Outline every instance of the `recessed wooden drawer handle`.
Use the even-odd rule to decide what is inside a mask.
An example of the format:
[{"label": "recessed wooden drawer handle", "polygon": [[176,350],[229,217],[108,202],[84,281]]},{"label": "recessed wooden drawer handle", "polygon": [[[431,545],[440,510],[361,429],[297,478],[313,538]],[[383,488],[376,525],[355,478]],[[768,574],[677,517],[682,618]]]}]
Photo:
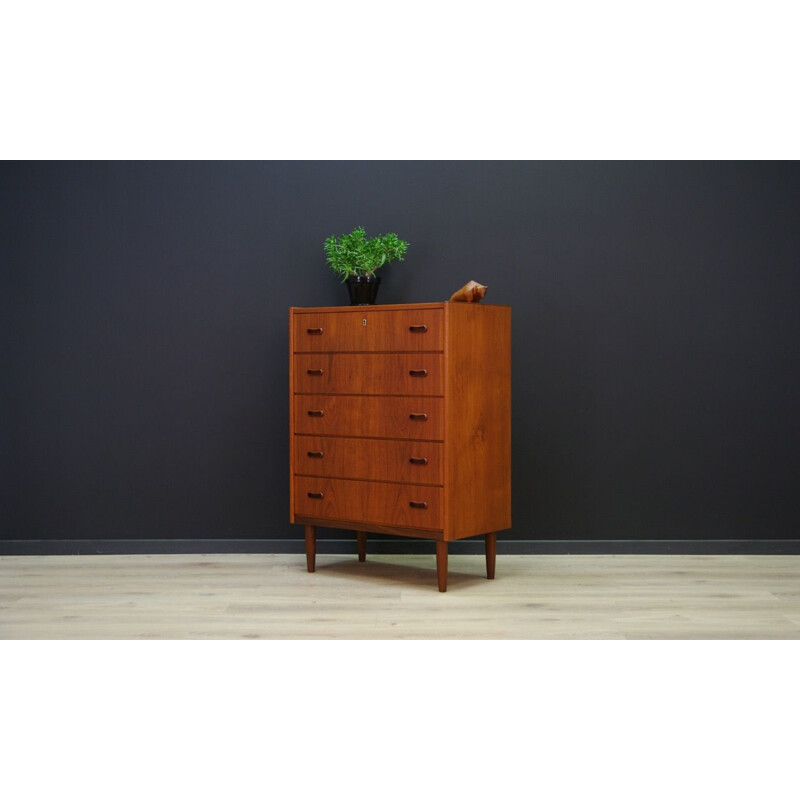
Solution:
[{"label": "recessed wooden drawer handle", "polygon": [[307,494],[309,498],[316,499],[321,499],[325,496],[323,492],[308,492]]},{"label": "recessed wooden drawer handle", "polygon": [[408,460],[411,464],[420,465],[427,465],[429,459],[422,457],[424,458],[418,458],[412,457]]},{"label": "recessed wooden drawer handle", "polygon": [[320,410],[308,410],[307,412],[308,416],[313,417],[323,417],[324,415],[324,411]]},{"label": "recessed wooden drawer handle", "polygon": [[426,369],[416,370],[413,369],[409,371],[409,375],[413,377],[426,377],[428,373]]},{"label": "recessed wooden drawer handle", "polygon": [[307,456],[311,458],[322,458],[324,454],[323,451],[307,451]]},{"label": "recessed wooden drawer handle", "polygon": [[427,502],[410,501],[409,504],[410,507],[420,509],[427,509],[428,505]]},{"label": "recessed wooden drawer handle", "polygon": [[321,369],[307,369],[307,374],[310,375],[319,376],[323,375],[323,370]]},{"label": "recessed wooden drawer handle", "polygon": [[411,413],[408,418],[413,421],[427,421],[427,413]]},{"label": "recessed wooden drawer handle", "polygon": [[308,328],[307,330],[307,334],[310,335],[320,335],[324,332],[322,328]]},{"label": "recessed wooden drawer handle", "polygon": [[423,333],[427,332],[427,325],[413,325],[409,327],[409,331],[415,333]]}]

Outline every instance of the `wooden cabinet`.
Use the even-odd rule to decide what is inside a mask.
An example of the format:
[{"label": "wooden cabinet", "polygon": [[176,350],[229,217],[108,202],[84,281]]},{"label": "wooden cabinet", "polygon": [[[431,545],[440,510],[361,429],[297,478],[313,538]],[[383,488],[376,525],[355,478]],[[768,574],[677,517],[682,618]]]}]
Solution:
[{"label": "wooden cabinet", "polygon": [[487,576],[494,578],[496,532],[511,527],[510,500],[510,307],[467,303],[430,303],[426,304],[290,309],[290,521],[304,525],[308,571],[315,570],[316,526],[355,529],[360,561],[365,559],[367,531],[435,539],[439,590],[446,591],[448,541],[479,535],[485,536]]}]

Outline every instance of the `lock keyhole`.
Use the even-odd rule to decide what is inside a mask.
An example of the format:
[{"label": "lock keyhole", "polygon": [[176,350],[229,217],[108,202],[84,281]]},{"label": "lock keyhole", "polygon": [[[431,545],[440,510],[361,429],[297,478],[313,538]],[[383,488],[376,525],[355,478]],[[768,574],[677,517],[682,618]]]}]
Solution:
[{"label": "lock keyhole", "polygon": [[362,326],[366,326],[367,325],[367,321],[366,318],[363,318],[362,321]]}]

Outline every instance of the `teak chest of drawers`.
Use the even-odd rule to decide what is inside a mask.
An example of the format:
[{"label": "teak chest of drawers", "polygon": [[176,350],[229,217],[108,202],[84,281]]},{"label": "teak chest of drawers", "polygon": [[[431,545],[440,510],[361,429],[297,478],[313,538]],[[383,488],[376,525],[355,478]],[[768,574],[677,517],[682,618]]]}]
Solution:
[{"label": "teak chest of drawers", "polygon": [[315,571],[316,526],[352,529],[357,532],[359,561],[365,561],[367,531],[435,539],[439,590],[446,591],[448,541],[484,534],[488,578],[494,578],[496,532],[511,527],[510,496],[510,310],[508,306],[463,303],[430,303],[422,304],[290,309],[290,521],[304,525],[308,571]]}]

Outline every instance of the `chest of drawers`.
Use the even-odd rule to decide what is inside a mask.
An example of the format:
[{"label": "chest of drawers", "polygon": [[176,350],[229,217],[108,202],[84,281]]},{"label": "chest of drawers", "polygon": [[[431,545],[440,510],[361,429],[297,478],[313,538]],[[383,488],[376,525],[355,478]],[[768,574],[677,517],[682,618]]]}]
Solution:
[{"label": "chest of drawers", "polygon": [[290,309],[290,521],[304,525],[308,571],[315,570],[316,527],[323,526],[356,530],[359,560],[365,561],[367,531],[434,539],[439,589],[446,591],[448,542],[472,536],[484,535],[488,578],[494,578],[497,531],[511,527],[510,498],[510,306],[459,303],[428,303],[424,304]]}]

